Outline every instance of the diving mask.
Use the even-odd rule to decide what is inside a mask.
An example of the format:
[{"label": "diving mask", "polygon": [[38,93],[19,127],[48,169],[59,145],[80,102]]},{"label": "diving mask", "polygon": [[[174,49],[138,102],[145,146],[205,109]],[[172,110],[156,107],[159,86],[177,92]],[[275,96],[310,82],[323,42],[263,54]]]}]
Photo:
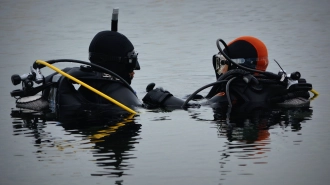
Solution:
[{"label": "diving mask", "polygon": [[[215,56],[215,70],[216,70],[218,74],[225,73],[228,69],[228,67],[230,63],[223,55],[218,54],[216,55]],[[256,69],[257,63],[258,61],[265,60],[265,58],[233,58],[235,59],[231,59],[231,61],[235,62],[235,63],[252,69]]]},{"label": "diving mask", "polygon": [[224,73],[228,71],[228,65],[229,63],[223,55],[217,54],[219,55],[215,55],[215,69],[216,71],[219,75]]}]

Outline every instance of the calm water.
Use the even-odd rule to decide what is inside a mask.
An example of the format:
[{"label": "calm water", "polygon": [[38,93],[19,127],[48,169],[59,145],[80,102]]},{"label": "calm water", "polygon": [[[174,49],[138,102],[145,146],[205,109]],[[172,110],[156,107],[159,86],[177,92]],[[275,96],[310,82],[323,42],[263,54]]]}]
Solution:
[{"label": "calm water", "polygon": [[[328,30],[330,23],[329,0],[284,0],[218,1],[214,0],[196,1],[189,0],[173,1],[142,0],[134,2],[128,1],[80,1],[0,0],[0,53],[1,57],[0,70],[1,129],[0,140],[0,184],[6,185],[31,184],[193,184],[302,184],[325,184],[330,180],[329,171],[330,140],[329,111],[329,77],[330,39]],[[87,60],[88,46],[92,38],[98,31],[110,29],[112,8],[119,7],[119,31],[125,34],[131,40],[139,54],[139,59],[142,70],[136,72],[132,86],[141,98],[145,95],[145,87],[151,82],[163,87],[176,96],[182,98],[204,85],[215,80],[210,59],[217,51],[215,40],[221,38],[228,42],[239,36],[250,35],[260,38],[268,47],[270,61],[276,59],[286,71],[291,72],[298,70],[313,86],[321,95],[311,102],[311,108],[306,110],[277,110],[272,112],[256,113],[250,118],[232,120],[233,128],[221,121],[214,121],[212,110],[205,108],[159,113],[143,110],[139,116],[110,126],[78,127],[68,128],[56,122],[28,119],[24,120],[10,117],[11,109],[15,107],[15,101],[10,95],[10,91],[21,87],[11,85],[10,75],[28,73],[30,65],[37,59],[46,60],[64,58]],[[269,71],[277,72],[280,68],[272,61],[268,67]],[[49,69],[43,69],[44,75],[53,72]],[[74,64],[57,64],[60,68]],[[206,95],[207,89],[200,94]]]}]

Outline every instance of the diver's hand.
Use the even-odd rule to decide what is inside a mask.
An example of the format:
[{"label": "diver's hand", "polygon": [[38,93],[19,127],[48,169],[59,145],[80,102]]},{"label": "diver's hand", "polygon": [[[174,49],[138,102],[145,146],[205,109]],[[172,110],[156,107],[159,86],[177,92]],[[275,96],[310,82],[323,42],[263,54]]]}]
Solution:
[{"label": "diver's hand", "polygon": [[171,94],[171,93],[165,90],[161,87],[159,87],[155,89],[153,89],[153,86],[148,92],[148,87],[150,84],[147,87],[147,91],[148,93],[144,96],[142,100],[145,105],[149,108],[157,108],[163,106],[163,102],[168,98],[174,95]]},{"label": "diver's hand", "polygon": [[146,88],[146,92],[148,92],[152,90],[153,90],[154,86],[155,88],[155,83],[152,83],[148,84]]}]

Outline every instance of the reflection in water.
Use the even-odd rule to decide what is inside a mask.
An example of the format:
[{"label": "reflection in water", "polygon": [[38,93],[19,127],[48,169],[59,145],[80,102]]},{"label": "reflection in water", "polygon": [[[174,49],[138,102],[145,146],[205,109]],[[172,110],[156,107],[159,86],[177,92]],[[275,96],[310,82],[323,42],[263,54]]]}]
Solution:
[{"label": "reflection in water", "polygon": [[[62,163],[66,160],[76,160],[79,155],[89,154],[85,159],[92,162],[102,169],[95,172],[91,172],[91,176],[105,176],[119,177],[123,175],[127,175],[127,171],[134,166],[128,162],[130,159],[134,159],[132,152],[139,140],[140,124],[135,123],[133,115],[126,117],[99,120],[97,125],[94,118],[94,122],[88,122],[80,120],[78,122],[62,123],[51,121],[46,121],[39,113],[28,111],[18,111],[16,110],[12,112],[12,117],[17,118],[13,121],[14,135],[23,135],[26,137],[32,137],[36,140],[34,145],[37,149],[35,153],[39,161],[47,161],[50,163]],[[60,132],[56,134],[57,128],[61,128]],[[53,136],[59,133],[59,136]],[[83,164],[88,161],[82,161]],[[65,131],[63,134],[63,127]],[[45,131],[51,129],[49,132]],[[73,166],[72,168],[77,168]]]},{"label": "reflection in water", "polygon": [[[253,173],[248,172],[249,168],[244,167],[250,164],[267,164],[267,158],[272,148],[271,145],[271,134],[276,134],[276,128],[285,131],[282,133],[288,133],[288,131],[297,132],[302,129],[301,123],[312,118],[312,110],[309,106],[304,108],[284,109],[270,109],[266,108],[250,110],[243,110],[245,111],[238,110],[237,112],[233,111],[228,114],[227,110],[215,110],[214,116],[219,138],[225,138],[226,140],[224,148],[220,151],[220,164],[222,180],[224,180],[224,175],[228,175],[231,171],[225,169],[233,169],[232,163],[234,163],[242,169],[238,170],[240,175],[253,175]],[[294,145],[299,144],[301,140],[299,141],[293,141]]]}]

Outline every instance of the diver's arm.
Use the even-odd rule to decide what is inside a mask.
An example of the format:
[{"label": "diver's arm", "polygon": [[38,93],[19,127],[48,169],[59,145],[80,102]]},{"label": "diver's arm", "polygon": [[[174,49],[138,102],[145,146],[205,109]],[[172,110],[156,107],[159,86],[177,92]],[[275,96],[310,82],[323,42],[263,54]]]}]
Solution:
[{"label": "diver's arm", "polygon": [[[162,88],[157,88],[151,90],[149,89],[148,93],[144,96],[142,100],[144,104],[145,107],[149,109],[161,108],[173,110],[176,109],[182,109],[182,105],[183,105],[185,101],[174,96],[169,92],[165,90]],[[191,104],[189,104],[190,107],[195,106],[199,107],[199,105]]]}]

